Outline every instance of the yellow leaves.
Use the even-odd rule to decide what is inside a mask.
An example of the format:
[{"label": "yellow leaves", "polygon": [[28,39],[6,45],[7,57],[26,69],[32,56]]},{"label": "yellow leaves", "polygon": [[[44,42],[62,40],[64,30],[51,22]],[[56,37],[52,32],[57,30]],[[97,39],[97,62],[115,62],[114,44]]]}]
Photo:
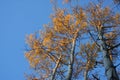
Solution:
[{"label": "yellow leaves", "polygon": [[78,25],[80,24],[80,21],[76,20],[75,24]]},{"label": "yellow leaves", "polygon": [[87,26],[87,22],[83,22],[82,26],[83,25],[85,28]]},{"label": "yellow leaves", "polygon": [[97,55],[98,49],[96,48],[96,44],[95,43],[91,44],[90,43],[86,43],[86,45],[81,45],[80,50],[81,48],[81,52],[84,58],[85,56],[86,60],[86,68],[89,70],[93,68],[94,66]]},{"label": "yellow leaves", "polygon": [[[49,61],[49,59],[52,60],[53,60],[54,56],[50,55],[51,50],[53,47],[51,46],[55,44],[51,41],[53,41],[52,38],[54,38],[54,34],[55,35],[51,28],[46,28],[46,32],[44,32],[43,36],[42,34],[43,37],[42,38],[44,39],[40,40],[36,38],[33,39],[33,35],[32,38],[32,46],[30,46],[31,50],[27,52],[26,52],[25,56],[26,56],[31,66],[31,67],[35,67],[39,64],[41,63],[39,62],[43,62],[48,59]],[[54,60],[55,62],[55,59]]]},{"label": "yellow leaves", "polygon": [[84,12],[82,8],[80,8],[78,13],[76,13],[74,14],[75,18],[75,26],[74,24],[75,27],[73,28],[78,28],[79,31],[85,29],[85,28],[87,25],[87,20],[86,22],[87,17],[85,12]]},{"label": "yellow leaves", "polygon": [[84,10],[80,9],[80,17],[78,17],[82,20],[85,20],[86,18],[86,13],[82,11]]},{"label": "yellow leaves", "polygon": [[39,62],[40,61],[39,58],[35,58],[34,61],[34,65],[36,66]]},{"label": "yellow leaves", "polygon": [[114,33],[114,32],[110,32],[103,35],[107,38],[105,39],[114,39],[117,34]]},{"label": "yellow leaves", "polygon": [[87,18],[85,13],[82,8],[81,8],[78,13],[70,14],[68,13],[67,15],[66,12],[63,10],[58,10],[58,12],[56,12],[55,16],[52,18],[54,30],[59,33],[64,34],[71,35],[75,35],[73,34],[77,31],[75,30],[80,30],[78,31],[85,29],[85,28],[87,25],[87,23],[86,18]]},{"label": "yellow leaves", "polygon": [[59,9],[57,12],[56,16],[59,17],[63,17],[64,15],[64,10]]},{"label": "yellow leaves", "polygon": [[43,43],[44,47],[45,46],[49,45],[51,41],[50,37],[45,37]]},{"label": "yellow leaves", "polygon": [[53,18],[54,29],[59,32],[64,30],[63,21],[64,21],[63,18],[58,17],[60,18],[56,17],[58,18]]},{"label": "yellow leaves", "polygon": [[51,43],[52,39],[54,36],[52,31],[50,31],[46,33],[43,40],[43,45],[48,47],[49,46],[50,47],[52,43],[52,41]]},{"label": "yellow leaves", "polygon": [[107,33],[109,34],[104,34],[106,38],[110,38],[112,34],[113,33]]},{"label": "yellow leaves", "polygon": [[29,40],[33,40],[34,39],[33,34],[30,34],[29,36]]},{"label": "yellow leaves", "polygon": [[69,22],[71,17],[70,13],[69,15],[68,13],[65,17],[65,21]]},{"label": "yellow leaves", "polygon": [[53,23],[55,24],[59,21],[58,18],[53,18]]},{"label": "yellow leaves", "polygon": [[35,48],[35,53],[38,54],[40,54],[40,49],[38,47],[36,50]]},{"label": "yellow leaves", "polygon": [[90,20],[89,21],[90,25],[94,27],[95,29],[96,27],[96,30],[100,31],[102,27],[106,26],[110,26],[109,25],[114,27],[115,26],[119,25],[120,23],[120,14],[114,14],[112,11],[112,9],[111,11],[109,7],[102,8],[102,7],[98,5],[94,5],[93,7],[93,4],[90,8],[89,7],[87,11],[88,11],[89,18]]},{"label": "yellow leaves", "polygon": [[117,13],[114,18],[116,24],[119,25],[120,23],[120,14],[118,13]]},{"label": "yellow leaves", "polygon": [[68,14],[67,14],[64,19],[64,24],[67,28],[70,24],[70,20],[72,19],[72,15]]},{"label": "yellow leaves", "polygon": [[93,68],[94,68],[95,60],[93,59],[94,60],[90,59],[92,60],[88,60],[86,66],[87,69],[89,70]]},{"label": "yellow leaves", "polygon": [[26,42],[31,48],[33,46],[34,36],[35,35],[31,34],[30,35],[26,37]]},{"label": "yellow leaves", "polygon": [[76,26],[85,27],[87,26],[87,22],[84,21],[84,22],[77,20],[76,20],[75,24]]},{"label": "yellow leaves", "polygon": [[[35,36],[31,34],[28,38],[28,41],[31,46],[32,44],[32,48],[30,45],[30,48],[32,51],[25,54],[29,61],[32,67],[34,67],[39,64],[39,65],[43,64],[44,67],[40,67],[43,71],[45,69],[49,71],[48,68],[50,69],[52,69],[56,62],[59,57],[57,56],[62,55],[62,58],[60,64],[62,64],[64,66],[63,64],[68,64],[70,56],[71,49],[72,45],[72,41],[75,37],[76,41],[76,42],[74,54],[75,54],[74,57],[76,60],[77,61],[78,59],[78,64],[76,63],[75,62],[75,66],[79,64],[80,63],[80,66],[85,63],[88,70],[93,68],[95,63],[95,61],[98,55],[97,53],[98,53],[95,42],[92,45],[92,42],[88,43],[87,42],[88,40],[92,41],[92,40],[87,38],[91,36],[88,36],[87,31],[87,30],[91,32],[96,40],[94,41],[99,40],[97,35],[98,35],[99,31],[97,34],[96,30],[98,30],[93,28],[98,28],[100,32],[101,27],[104,27],[99,25],[105,23],[105,27],[106,26],[113,24],[108,21],[110,21],[114,23],[115,20],[119,22],[120,16],[119,14],[118,14],[112,18],[114,19],[111,21],[109,16],[110,12],[110,10],[108,7],[103,9],[98,6],[95,7],[97,8],[91,8],[89,12],[89,13],[81,8],[81,9],[78,8],[76,12],[65,12],[65,10],[60,10],[56,11],[55,15],[53,15],[52,20],[52,24],[48,25],[47,26],[45,30],[40,36],[42,35],[42,39],[41,41],[40,41],[34,37]],[[105,38],[110,38],[115,34],[111,33],[107,34],[103,31],[106,34],[105,36]],[[86,45],[82,45],[80,49],[78,49],[78,46],[81,45],[82,41]],[[59,66],[58,69],[61,69],[61,66]],[[106,24],[106,22],[109,22],[110,24]],[[86,37],[85,41],[82,40]],[[89,26],[89,28],[86,28],[86,26]],[[80,51],[82,53],[79,55]],[[49,66],[50,64],[52,66]],[[95,27],[90,27],[93,26]],[[108,45],[107,41],[106,42]],[[100,41],[96,41],[98,42]],[[54,65],[52,65],[53,63]],[[47,66],[45,65],[49,65]],[[80,41],[80,44],[79,43]],[[79,60],[80,59],[82,60]]]},{"label": "yellow leaves", "polygon": [[104,34],[104,36],[106,40],[106,44],[110,46],[113,46],[114,44],[114,39],[117,37],[118,33],[117,35],[115,31],[114,31],[112,32],[111,32]]},{"label": "yellow leaves", "polygon": [[62,33],[66,33],[66,31],[68,31],[70,27],[70,25],[71,15],[69,14],[65,15],[63,11],[64,10],[60,11],[57,12],[60,12],[55,15],[58,15],[54,18],[53,19],[54,29],[58,32]]},{"label": "yellow leaves", "polygon": [[82,10],[84,9],[80,8],[79,13],[75,13],[74,15],[76,19],[76,22],[77,20],[80,24],[82,21],[86,21],[87,15],[86,17],[86,13]]},{"label": "yellow leaves", "polygon": [[35,49],[39,48],[39,41],[38,40],[34,40],[33,45],[33,49]]},{"label": "yellow leaves", "polygon": [[38,64],[40,60],[37,58],[33,59],[29,59],[33,61],[29,61],[31,66],[31,67],[35,68]]},{"label": "yellow leaves", "polygon": [[110,12],[110,8],[109,7],[105,7],[107,8],[103,9],[103,16],[108,16]]},{"label": "yellow leaves", "polygon": [[64,38],[60,40],[59,43],[60,46],[68,48],[67,47],[67,45],[70,44],[70,40],[66,38]]},{"label": "yellow leaves", "polygon": [[111,16],[112,17],[113,16],[112,12],[109,7],[103,7],[105,8],[101,7],[100,3],[99,5],[91,5],[88,9],[87,11],[89,15],[90,20],[89,21],[91,26],[95,27],[96,28],[98,29],[96,30],[101,30],[102,26],[105,24],[110,24],[110,22],[112,22]]},{"label": "yellow leaves", "polygon": [[30,57],[30,53],[28,52],[26,52],[25,55],[26,58],[29,58]]},{"label": "yellow leaves", "polygon": [[28,52],[25,53],[25,57],[27,58],[29,62],[31,67],[35,67],[39,64],[41,60],[43,60],[47,58],[47,56],[43,54],[44,52],[40,49],[35,49],[33,50],[32,50]]},{"label": "yellow leaves", "polygon": [[120,19],[120,14],[118,12],[115,16],[116,19]]},{"label": "yellow leaves", "polygon": [[39,62],[39,59],[35,57],[37,56],[34,52],[33,50],[25,53],[25,57],[28,59],[31,66],[31,67],[35,67]]},{"label": "yellow leaves", "polygon": [[83,22],[81,25],[82,29],[85,29],[86,25],[87,27],[87,22]]}]

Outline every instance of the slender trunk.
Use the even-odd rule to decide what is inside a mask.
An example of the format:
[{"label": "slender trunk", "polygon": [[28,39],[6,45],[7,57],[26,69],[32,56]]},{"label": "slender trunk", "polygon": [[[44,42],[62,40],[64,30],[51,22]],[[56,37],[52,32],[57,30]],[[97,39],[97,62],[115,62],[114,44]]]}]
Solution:
[{"label": "slender trunk", "polygon": [[52,77],[51,75],[51,80],[54,80],[57,68],[58,68],[60,61],[62,56],[59,56],[61,57],[57,60],[55,68],[53,70]]},{"label": "slender trunk", "polygon": [[68,68],[68,74],[66,80],[71,80],[72,78],[73,67],[74,61],[74,55],[76,42],[76,36],[73,40],[72,45],[72,47],[70,55],[70,60]]},{"label": "slender trunk", "polygon": [[101,50],[103,53],[103,62],[105,69],[105,73],[107,77],[107,80],[119,80],[119,78],[115,68],[111,59],[110,58],[109,52],[108,51],[107,46],[103,37],[103,33],[104,34],[102,31],[101,29],[101,31],[98,35],[100,40],[100,46]]},{"label": "slender trunk", "polygon": [[88,72],[87,67],[84,73],[84,80],[88,80],[87,76],[88,74]]}]

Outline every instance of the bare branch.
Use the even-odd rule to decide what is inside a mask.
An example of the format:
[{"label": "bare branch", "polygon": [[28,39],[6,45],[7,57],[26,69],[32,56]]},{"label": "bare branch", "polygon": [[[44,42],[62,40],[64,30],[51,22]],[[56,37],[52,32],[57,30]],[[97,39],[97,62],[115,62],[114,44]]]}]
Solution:
[{"label": "bare branch", "polygon": [[120,43],[110,48],[109,50],[111,50],[120,46]]},{"label": "bare branch", "polygon": [[96,77],[96,76],[92,74],[93,78],[97,79],[95,80],[100,80],[100,79]]},{"label": "bare branch", "polygon": [[100,47],[98,43],[96,41],[92,35],[90,31],[87,32],[89,33],[91,37],[94,41],[98,48]]},{"label": "bare branch", "polygon": [[119,66],[120,64],[120,63],[116,65],[115,68]]}]

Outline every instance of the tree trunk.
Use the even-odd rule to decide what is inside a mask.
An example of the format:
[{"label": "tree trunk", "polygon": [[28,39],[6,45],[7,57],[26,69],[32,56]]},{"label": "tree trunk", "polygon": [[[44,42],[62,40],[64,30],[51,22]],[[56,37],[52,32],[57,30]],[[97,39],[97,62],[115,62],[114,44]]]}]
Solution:
[{"label": "tree trunk", "polygon": [[88,72],[87,67],[84,73],[84,80],[88,80],[87,76],[88,74]]},{"label": "tree trunk", "polygon": [[74,61],[74,55],[76,42],[76,38],[77,36],[73,39],[72,46],[72,47],[70,55],[70,60],[68,68],[68,74],[66,80],[71,80],[72,78],[73,67]]},{"label": "tree trunk", "polygon": [[59,56],[61,57],[57,60],[55,68],[53,70],[52,77],[51,75],[51,80],[54,80],[57,68],[58,68],[60,61],[62,56]]},{"label": "tree trunk", "polygon": [[103,62],[105,69],[105,73],[107,77],[107,80],[119,80],[119,78],[115,68],[111,59],[110,58],[109,52],[108,51],[107,46],[103,37],[103,33],[104,34],[102,31],[101,29],[101,31],[98,35],[98,36],[100,40],[100,48],[103,54]]}]

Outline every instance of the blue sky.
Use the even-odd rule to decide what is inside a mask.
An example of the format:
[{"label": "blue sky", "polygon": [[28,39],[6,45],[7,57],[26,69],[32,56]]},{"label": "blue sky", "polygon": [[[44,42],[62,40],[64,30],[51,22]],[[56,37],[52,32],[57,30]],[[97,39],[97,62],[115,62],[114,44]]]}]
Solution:
[{"label": "blue sky", "polygon": [[25,46],[25,37],[26,35],[34,32],[40,29],[43,25],[44,24],[49,22],[49,16],[52,11],[51,4],[50,5],[50,0],[0,0],[0,79],[3,80],[25,80],[24,75],[25,72],[29,72],[29,65],[27,61],[24,56]]},{"label": "blue sky", "polygon": [[43,24],[45,24],[49,22],[50,20],[49,16],[52,12],[52,5],[50,4],[50,0],[0,0],[0,80],[25,80],[24,75],[24,73],[29,73],[30,70],[28,61],[26,59],[24,56],[25,48],[25,38],[27,34],[33,33],[41,28],[42,28]]}]

